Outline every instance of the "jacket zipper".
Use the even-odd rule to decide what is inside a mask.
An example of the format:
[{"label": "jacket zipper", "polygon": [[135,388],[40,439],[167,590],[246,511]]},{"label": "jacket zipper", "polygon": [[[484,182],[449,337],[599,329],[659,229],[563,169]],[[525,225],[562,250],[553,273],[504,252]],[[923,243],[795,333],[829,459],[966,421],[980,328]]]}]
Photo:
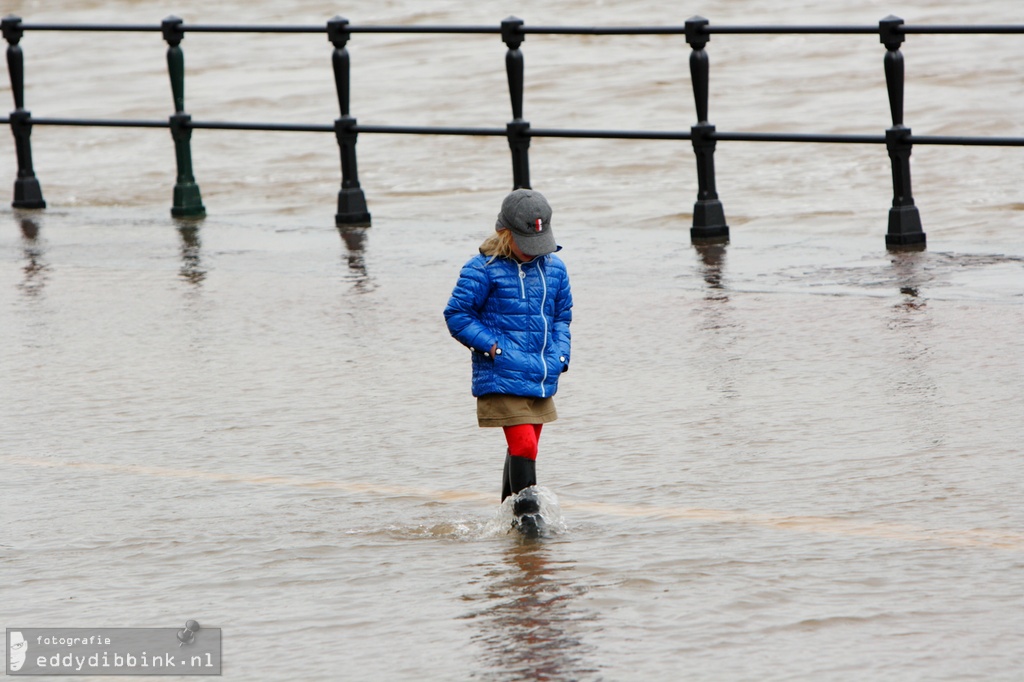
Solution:
[{"label": "jacket zipper", "polygon": [[544,324],[544,337],[540,357],[543,369],[543,376],[541,384],[541,389],[542,397],[546,397],[546,390],[545,386],[548,374],[545,356],[548,333],[548,321],[544,313],[546,304],[547,291],[546,278],[544,271],[539,262],[537,265],[538,273],[542,282],[543,292],[540,310],[540,314]]},{"label": "jacket zipper", "polygon": [[[540,309],[540,313],[544,326],[544,334],[540,358],[543,369],[542,381],[540,383],[541,393],[541,397],[546,397],[546,389],[545,385],[548,376],[548,372],[545,357],[548,332],[548,321],[544,313],[546,303],[547,291],[546,278],[542,267],[538,261],[536,266],[542,285],[542,296]],[[521,293],[521,299],[525,300],[526,296],[525,287],[525,282],[526,274],[522,267],[522,263],[517,261],[517,265],[520,283]]]}]

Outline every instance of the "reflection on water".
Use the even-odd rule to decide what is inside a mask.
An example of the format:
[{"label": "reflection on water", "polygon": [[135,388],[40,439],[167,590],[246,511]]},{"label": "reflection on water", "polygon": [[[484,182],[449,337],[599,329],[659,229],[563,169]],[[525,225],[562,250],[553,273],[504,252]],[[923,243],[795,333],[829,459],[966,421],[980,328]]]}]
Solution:
[{"label": "reflection on water", "polygon": [[542,542],[525,541],[509,546],[505,554],[505,564],[493,570],[488,577],[494,580],[482,598],[490,604],[484,609],[465,616],[475,620],[478,629],[473,638],[481,647],[486,679],[507,680],[531,679],[540,680],[578,679],[596,672],[588,661],[589,647],[583,643],[580,624],[593,619],[593,614],[574,608],[572,601],[585,592],[585,588],[560,575],[569,572],[573,565],[552,562],[550,549]]},{"label": "reflection on water", "polygon": [[902,305],[913,307],[919,304],[923,306],[923,302],[919,300],[921,286],[925,281],[923,262],[927,255],[920,251],[895,251],[890,254],[893,276],[904,299]]},{"label": "reflection on water", "polygon": [[713,396],[729,399],[736,398],[739,394],[736,378],[736,353],[733,347],[740,328],[733,318],[730,303],[728,284],[725,271],[727,247],[723,244],[695,244],[694,249],[700,261],[700,271],[705,284],[704,297],[695,310],[699,318],[698,331],[694,336],[700,340],[700,354],[704,363],[701,372]]},{"label": "reflection on water", "polygon": [[372,281],[368,274],[365,258],[365,250],[367,242],[367,227],[345,227],[339,226],[338,230],[347,249],[346,260],[350,273],[347,278],[353,282],[354,289],[361,294],[373,290]]},{"label": "reflection on water", "polygon": [[891,314],[887,322],[887,329],[893,334],[897,349],[893,356],[889,377],[892,408],[902,414],[904,424],[903,439],[913,447],[923,448],[941,445],[946,439],[946,426],[935,416],[941,413],[937,404],[939,390],[929,365],[931,350],[929,338],[935,324],[930,317],[925,292],[922,288],[930,279],[924,267],[930,257],[921,251],[902,251],[891,254],[893,277],[902,298],[890,308]]},{"label": "reflection on water", "polygon": [[35,217],[21,217],[20,222],[20,227],[22,234],[22,251],[26,262],[23,267],[24,277],[18,286],[28,296],[35,297],[41,294],[46,282],[46,275],[48,266],[44,259],[45,251],[43,241],[39,238],[40,224]]},{"label": "reflection on water", "polygon": [[179,273],[180,277],[187,282],[194,285],[201,285],[205,279],[207,274],[201,260],[201,242],[199,230],[201,219],[176,219],[179,233],[181,237],[181,259],[182,263]]},{"label": "reflection on water", "polygon": [[723,271],[726,253],[726,244],[695,244],[694,248],[701,261],[701,272],[708,289],[705,295],[706,299],[728,300],[725,284],[723,282]]},{"label": "reflection on water", "polygon": [[923,262],[927,256],[922,252],[918,251],[904,252],[891,253],[891,261],[894,279],[902,296],[902,300],[897,306],[898,308],[913,309],[923,309],[926,304],[922,297],[921,286],[926,282],[923,272]]}]

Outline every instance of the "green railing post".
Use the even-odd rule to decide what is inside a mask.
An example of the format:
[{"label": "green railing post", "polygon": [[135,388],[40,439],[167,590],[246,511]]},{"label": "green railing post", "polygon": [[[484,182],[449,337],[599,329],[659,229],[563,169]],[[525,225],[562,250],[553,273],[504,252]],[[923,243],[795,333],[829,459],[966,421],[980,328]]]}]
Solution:
[{"label": "green railing post", "polygon": [[168,44],[167,59],[175,112],[169,119],[170,129],[174,141],[177,169],[177,177],[174,190],[171,214],[176,217],[193,217],[206,215],[199,188],[193,175],[190,141],[192,131],[190,123],[192,118],[185,112],[184,77],[184,59],[180,44],[184,36],[181,18],[171,16],[162,21],[161,26],[164,38]]},{"label": "green railing post", "polygon": [[341,159],[342,182],[337,201],[336,226],[349,226],[370,227],[371,219],[364,193],[359,183],[356,153],[357,132],[356,128],[357,120],[349,114],[350,88],[350,60],[346,45],[350,37],[349,24],[348,20],[340,16],[336,16],[327,22],[327,35],[334,48],[332,55],[332,64],[340,112],[340,117],[333,122]]},{"label": "green railing post", "polygon": [[2,18],[2,33],[9,45],[7,51],[7,62],[15,108],[9,117],[12,133],[15,139],[18,171],[14,186],[14,198],[12,204],[13,208],[39,209],[47,207],[39,183],[34,173],[30,139],[32,126],[31,113],[24,108],[24,59],[19,43],[23,33],[20,17],[10,15]]}]

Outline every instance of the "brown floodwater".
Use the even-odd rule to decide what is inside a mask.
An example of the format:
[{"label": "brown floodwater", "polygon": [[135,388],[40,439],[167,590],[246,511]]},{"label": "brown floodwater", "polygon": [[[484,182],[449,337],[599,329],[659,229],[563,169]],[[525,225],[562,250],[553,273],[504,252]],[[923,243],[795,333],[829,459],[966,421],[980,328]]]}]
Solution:
[{"label": "brown floodwater", "polygon": [[[549,196],[574,292],[573,363],[556,396],[561,419],[545,428],[537,470],[553,535],[535,543],[507,534],[509,512],[497,505],[504,448],[500,432],[476,428],[467,353],[447,335],[441,313],[459,270],[489,231],[512,176],[504,139],[361,135],[358,161],[374,227],[339,230],[334,225],[339,153],[332,134],[195,131],[192,154],[208,217],[192,222],[169,217],[175,158],[167,130],[35,127],[32,150],[48,209],[0,209],[0,618],[3,627],[178,627],[188,618],[223,631],[224,679],[1014,680],[1024,664],[1024,474],[1020,465],[1024,372],[1024,209],[1017,149],[915,147],[914,190],[929,242],[924,252],[889,253],[883,245],[892,185],[886,151],[880,146],[719,143],[715,164],[732,242],[698,249],[688,239],[697,178],[690,143],[534,139],[531,149],[532,184]],[[496,24],[511,13],[543,25],[677,24],[697,12],[721,24],[872,24],[891,12],[917,24],[1023,23],[1011,0],[974,2],[969,17],[946,3],[711,2],[666,13],[664,3],[560,3],[355,2],[339,9],[301,0],[251,3],[23,2],[4,8],[30,21],[157,23],[173,12],[194,23],[319,24],[339,12],[355,23]],[[713,36],[710,119],[721,130],[880,134],[890,123],[877,36]],[[683,37],[529,37],[525,40],[526,116],[537,127],[688,130],[694,117]],[[499,36],[357,35],[352,38],[352,111],[362,124],[502,126],[511,117]],[[330,123],[338,114],[325,37],[188,34],[185,41],[187,109],[196,120]],[[172,107],[160,34],[29,33],[24,38],[27,107],[38,117],[166,119]],[[1013,36],[910,36],[906,44],[907,122],[917,134],[1024,136],[1020,39]],[[0,186],[10,187],[17,173],[10,136],[0,143]]]}]

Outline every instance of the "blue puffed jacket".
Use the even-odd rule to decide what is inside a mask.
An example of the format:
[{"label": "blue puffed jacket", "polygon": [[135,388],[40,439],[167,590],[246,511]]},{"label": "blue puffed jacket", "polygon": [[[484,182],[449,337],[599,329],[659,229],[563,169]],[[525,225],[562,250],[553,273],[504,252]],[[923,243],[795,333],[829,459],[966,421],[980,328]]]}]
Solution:
[{"label": "blue puffed jacket", "polygon": [[[568,274],[563,261],[554,254],[538,257],[526,263],[503,257],[489,257],[480,253],[465,264],[444,312],[445,321],[452,336],[472,351],[472,395],[477,396],[493,393],[532,397],[549,397],[556,393],[560,374],[568,370],[570,359],[570,327],[573,305]],[[499,347],[495,357],[491,357],[490,350],[495,343]]]}]

